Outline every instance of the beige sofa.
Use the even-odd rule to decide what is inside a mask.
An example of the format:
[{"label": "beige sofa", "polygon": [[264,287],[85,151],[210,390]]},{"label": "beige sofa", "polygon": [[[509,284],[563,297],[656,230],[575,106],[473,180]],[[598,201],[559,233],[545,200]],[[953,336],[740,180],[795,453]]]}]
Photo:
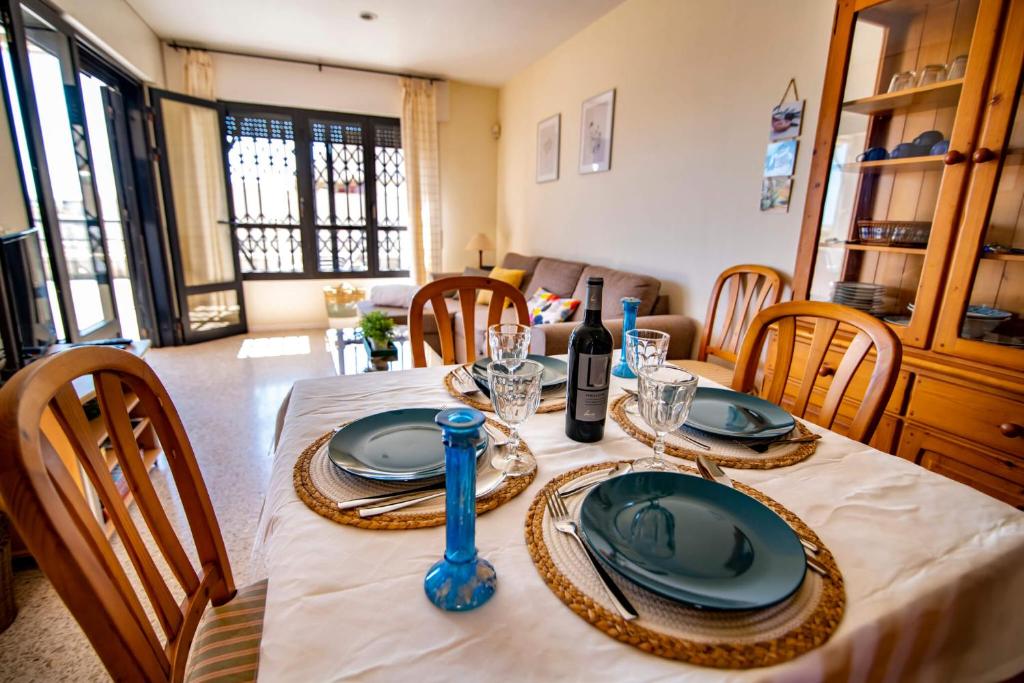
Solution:
[{"label": "beige sofa", "polygon": [[[693,319],[668,313],[668,297],[660,292],[661,282],[654,277],[579,262],[508,252],[501,263],[502,268],[523,270],[526,274],[520,288],[527,300],[541,287],[563,298],[585,299],[586,284],[588,277],[599,276],[604,278],[602,309],[604,323],[614,337],[616,349],[620,346],[622,329],[622,298],[629,296],[640,298],[637,326],[667,331],[671,337],[668,358],[673,359],[690,358],[696,327]],[[533,326],[531,352],[544,355],[566,354],[571,331],[584,319],[584,309],[581,305],[567,322]],[[459,362],[466,362],[464,325],[458,299],[453,297],[446,299],[456,341],[456,357]],[[475,333],[474,345],[478,356],[484,355],[487,306],[476,306],[474,319]],[[407,321],[407,309],[396,306],[382,306],[366,300],[357,304],[362,315],[374,309],[385,312],[402,325]],[[428,310],[424,318],[425,341],[440,354],[440,345],[436,320]],[[503,310],[503,321],[515,322],[517,318],[514,307]],[[461,273],[435,274],[434,279],[456,276]],[[486,276],[486,272],[472,271],[465,274]]]},{"label": "beige sofa", "polygon": [[[696,328],[694,321],[684,316],[668,314],[668,297],[660,293],[660,281],[652,277],[573,261],[526,255],[510,252],[504,257],[501,267],[526,271],[521,288],[527,300],[541,287],[563,298],[585,299],[586,284],[588,277],[599,276],[604,278],[604,285],[602,306],[604,323],[619,346],[622,328],[622,298],[629,296],[640,298],[638,326],[664,330],[671,335],[669,358],[690,358]],[[584,319],[584,309],[581,305],[569,321],[533,326],[531,351],[538,354],[553,355],[567,353],[570,332]],[[453,318],[453,330],[456,340],[456,351],[458,362],[465,362],[465,332],[457,300],[450,298],[448,306]],[[477,306],[475,312],[475,348],[479,357],[484,352],[487,306]],[[515,322],[516,311],[510,307],[503,312],[503,320]],[[425,327],[436,334],[436,326],[431,319]],[[434,345],[436,337],[432,340],[427,341]]]}]

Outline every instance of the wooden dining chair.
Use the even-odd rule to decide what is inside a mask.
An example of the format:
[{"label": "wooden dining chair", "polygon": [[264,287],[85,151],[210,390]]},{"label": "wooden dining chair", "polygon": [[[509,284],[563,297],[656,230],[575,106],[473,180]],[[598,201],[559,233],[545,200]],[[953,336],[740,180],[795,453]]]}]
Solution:
[{"label": "wooden dining chair", "polygon": [[[115,681],[193,681],[255,680],[266,592],[266,580],[236,591],[222,536],[198,464],[179,416],[161,381],[146,363],[131,353],[103,347],[80,347],[39,360],[18,372],[0,391],[0,500],[31,554],[71,612]],[[150,421],[162,447],[193,541],[198,565],[193,564],[155,491],[138,445],[129,413]],[[128,510],[109,463],[98,445],[98,428],[105,426],[111,450],[152,540],[147,544]],[[91,379],[100,416],[88,416],[72,380]],[[129,562],[153,612],[152,622],[125,570]],[[105,533],[98,515],[109,521],[119,537],[124,563]],[[163,576],[158,568],[156,548],[172,576]],[[91,504],[93,492],[103,509]],[[172,594],[185,595],[179,603]]]},{"label": "wooden dining chair", "polygon": [[[846,433],[851,438],[867,444],[879,422],[897,380],[902,354],[901,342],[891,328],[871,315],[839,304],[807,301],[780,303],[762,310],[752,320],[740,350],[732,386],[737,391],[748,392],[754,389],[761,362],[762,352],[770,329],[777,329],[771,375],[760,394],[770,402],[781,405],[793,370],[798,320],[813,322],[813,331],[793,405],[787,407],[796,416],[806,418],[826,428],[832,428],[855,374],[870,352],[874,351],[873,366],[864,395],[857,398],[859,406]],[[853,336],[836,368],[824,363],[840,323],[853,328]],[[811,395],[818,384],[826,391],[821,404],[813,407],[814,414],[810,416]]]},{"label": "wooden dining chair", "polygon": [[[429,301],[438,328],[443,364],[447,366],[456,362],[456,354],[452,318],[445,303],[445,292],[457,291],[466,345],[466,362],[473,363],[476,359],[475,338],[475,320],[477,292],[481,290],[489,290],[492,294],[487,313],[487,326],[502,322],[502,313],[508,299],[516,309],[519,324],[530,325],[530,319],[526,300],[521,291],[508,283],[481,276],[455,276],[436,280],[422,287],[415,293],[409,308],[409,333],[414,367],[426,367],[427,363],[424,341],[424,309]],[[489,344],[484,336],[485,347]]]}]

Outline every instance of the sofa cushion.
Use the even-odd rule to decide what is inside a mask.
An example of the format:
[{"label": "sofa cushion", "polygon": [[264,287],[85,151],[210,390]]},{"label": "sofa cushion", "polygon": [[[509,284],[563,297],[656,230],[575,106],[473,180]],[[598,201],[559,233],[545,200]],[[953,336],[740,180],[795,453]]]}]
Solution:
[{"label": "sofa cushion", "polygon": [[536,325],[563,322],[571,318],[581,303],[579,299],[562,299],[542,288],[538,289],[527,303],[527,308],[530,314],[531,325]]},{"label": "sofa cushion", "polygon": [[528,256],[512,252],[507,252],[502,262],[501,267],[508,269],[524,270],[525,274],[523,281],[523,290],[525,294],[525,287],[529,282],[541,257]]},{"label": "sofa cushion", "polygon": [[[525,275],[524,271],[498,267],[493,269],[488,277],[511,285],[518,290]],[[478,294],[476,303],[479,305],[490,305],[492,297],[492,291],[487,289],[481,289]],[[505,307],[512,306],[512,301],[507,298],[505,300]]]},{"label": "sofa cushion", "polygon": [[[653,277],[597,266],[587,266],[581,273],[572,298],[585,300],[587,281],[589,277],[602,277],[604,281],[602,301],[602,317],[609,319],[622,318],[621,298],[626,297],[635,297],[641,300],[637,314],[642,316],[652,314],[660,288],[660,281]],[[581,306],[576,312],[572,319],[576,321],[584,319],[585,307]]]},{"label": "sofa cushion", "polygon": [[541,258],[537,264],[532,277],[523,290],[529,298],[539,288],[543,288],[562,298],[581,298],[573,295],[578,281],[587,264],[550,258]]}]

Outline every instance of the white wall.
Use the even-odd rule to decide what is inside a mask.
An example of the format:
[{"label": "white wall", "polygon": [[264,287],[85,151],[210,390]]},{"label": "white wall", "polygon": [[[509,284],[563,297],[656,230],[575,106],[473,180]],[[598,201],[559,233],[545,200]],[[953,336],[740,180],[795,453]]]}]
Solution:
[{"label": "white wall", "polygon": [[163,66],[160,40],[153,31],[125,0],[51,0],[55,5],[66,14],[68,19],[98,46],[144,81],[163,87]]},{"label": "white wall", "polygon": [[[453,83],[440,83],[438,90],[439,146],[444,241],[443,267],[455,270],[476,263],[476,255],[462,249],[472,233],[484,230],[493,236],[496,207],[497,144],[489,132],[497,117],[497,89]],[[394,117],[401,116],[401,89],[398,77],[337,69],[212,53],[216,97],[222,100]],[[326,284],[338,284],[343,278],[317,280],[245,281],[244,290],[249,328],[257,332],[327,324],[322,289]],[[169,90],[183,91],[183,53],[164,44],[165,81]],[[391,279],[385,281],[351,280],[353,285],[367,289],[380,282],[394,283],[403,281]]]},{"label": "white wall", "polygon": [[[713,2],[685,2],[678,0],[628,0],[512,79],[498,94],[502,128],[498,166],[498,249],[576,259],[649,274],[662,279],[673,309],[702,320],[715,276],[727,266],[745,262],[762,263],[791,274],[795,257],[834,8],[830,0],[717,0]],[[779,102],[790,76],[796,78],[801,96],[808,99],[789,214],[760,213],[759,196],[771,108]],[[617,88],[611,172],[588,175],[577,174],[581,101],[610,88]],[[559,111],[562,115],[560,180],[535,184],[536,124]]]}]

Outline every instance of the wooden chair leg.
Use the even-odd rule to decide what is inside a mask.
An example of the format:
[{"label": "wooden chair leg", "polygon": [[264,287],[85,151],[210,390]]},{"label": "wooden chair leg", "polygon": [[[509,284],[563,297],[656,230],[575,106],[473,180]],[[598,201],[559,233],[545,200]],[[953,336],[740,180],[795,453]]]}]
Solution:
[{"label": "wooden chair leg", "polygon": [[17,613],[17,608],[14,595],[12,560],[12,544],[8,521],[5,515],[0,511],[0,633],[4,632],[13,622]]}]

